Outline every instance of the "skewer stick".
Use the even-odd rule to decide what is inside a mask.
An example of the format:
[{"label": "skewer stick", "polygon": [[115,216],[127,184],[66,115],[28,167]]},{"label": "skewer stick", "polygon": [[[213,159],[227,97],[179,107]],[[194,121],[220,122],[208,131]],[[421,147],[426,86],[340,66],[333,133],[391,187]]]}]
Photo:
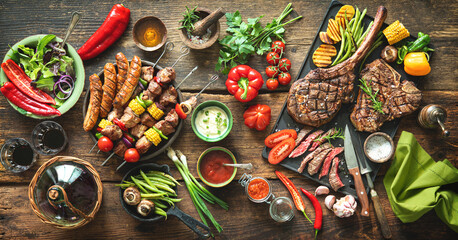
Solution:
[{"label": "skewer stick", "polygon": [[117,171],[123,167],[126,163],[126,161],[125,161],[117,167],[116,170]]},{"label": "skewer stick", "polygon": [[91,153],[94,148],[99,144],[96,142],[93,147],[92,147],[88,153]]},{"label": "skewer stick", "polygon": [[215,74],[213,75],[212,75],[210,79],[211,81],[198,93],[197,93],[195,97],[197,98],[209,85],[213,83],[220,78],[219,77],[219,76]]},{"label": "skewer stick", "polygon": [[115,153],[114,152],[100,165],[104,166],[109,160],[110,159],[114,156]]},{"label": "skewer stick", "polygon": [[192,69],[184,79],[177,85],[176,89],[178,89],[182,84],[183,83],[184,83],[187,78],[194,72],[198,69],[198,66],[196,66],[196,67]]},{"label": "skewer stick", "polygon": [[181,54],[174,63],[171,67],[173,68],[178,62],[181,58],[189,54],[190,52],[190,48],[189,48],[186,46],[182,46],[180,49]]},{"label": "skewer stick", "polygon": [[174,45],[173,42],[166,42],[165,46],[163,51],[157,60],[153,65],[153,69],[155,67],[160,60],[167,50],[171,51],[174,49]]}]

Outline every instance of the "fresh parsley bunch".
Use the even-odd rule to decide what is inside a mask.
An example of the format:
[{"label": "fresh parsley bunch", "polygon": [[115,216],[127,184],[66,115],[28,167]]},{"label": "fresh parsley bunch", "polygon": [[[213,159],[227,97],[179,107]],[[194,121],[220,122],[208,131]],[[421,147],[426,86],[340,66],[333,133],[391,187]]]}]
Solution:
[{"label": "fresh parsley bunch", "polygon": [[216,71],[222,71],[222,73],[227,74],[231,68],[241,64],[247,63],[250,56],[254,54],[262,55],[266,52],[270,51],[270,46],[272,42],[272,37],[275,37],[283,41],[283,35],[285,31],[284,26],[303,17],[299,16],[287,22],[282,23],[283,19],[293,10],[290,3],[289,3],[279,17],[273,19],[272,22],[263,27],[259,21],[265,15],[255,18],[248,18],[246,23],[242,21],[242,17],[239,11],[232,13],[226,13],[226,16],[228,28],[226,30],[229,34],[219,41],[222,46],[219,59],[215,67]]}]

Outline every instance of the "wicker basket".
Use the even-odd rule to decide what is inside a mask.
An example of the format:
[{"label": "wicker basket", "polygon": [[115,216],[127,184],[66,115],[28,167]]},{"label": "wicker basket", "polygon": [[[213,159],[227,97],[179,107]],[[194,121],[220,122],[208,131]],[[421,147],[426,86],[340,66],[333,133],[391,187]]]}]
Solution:
[{"label": "wicker basket", "polygon": [[[80,227],[86,224],[92,220],[99,209],[102,201],[102,195],[103,189],[101,180],[99,175],[90,163],[74,157],[62,156],[57,156],[44,163],[37,171],[30,184],[28,190],[28,196],[34,213],[45,223],[50,224],[58,228],[67,229],[72,229]],[[61,162],[66,162],[73,163],[69,165],[78,165],[83,168],[87,169],[87,176],[92,176],[96,186],[96,190],[94,194],[96,194],[95,200],[92,209],[81,210],[76,207],[70,202],[65,189],[56,183],[50,186],[46,185],[47,189],[47,193],[43,193],[43,189],[36,191],[37,185],[46,172],[49,176],[48,170],[55,163],[62,165]],[[51,206],[46,206],[48,210],[53,208],[49,207],[52,206],[57,209],[56,204],[60,204],[80,219],[71,223],[57,220],[45,215],[42,210],[44,210],[40,208],[47,204]],[[47,202],[43,203],[43,194],[47,198]],[[41,203],[37,204],[38,198],[41,198]],[[40,196],[35,192],[41,192]],[[49,171],[50,172],[56,172],[57,175],[57,171]]]}]

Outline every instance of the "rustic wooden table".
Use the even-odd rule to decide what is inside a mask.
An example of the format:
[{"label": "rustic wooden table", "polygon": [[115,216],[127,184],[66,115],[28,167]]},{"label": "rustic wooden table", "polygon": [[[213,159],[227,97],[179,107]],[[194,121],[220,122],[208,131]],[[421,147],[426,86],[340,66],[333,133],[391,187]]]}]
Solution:
[{"label": "rustic wooden table", "polygon": [[[171,217],[165,222],[153,224],[143,224],[130,217],[122,208],[118,199],[118,188],[114,186],[131,165],[116,173],[115,168],[122,161],[118,160],[104,167],[100,165],[106,154],[87,154],[93,142],[82,128],[82,114],[83,96],[75,107],[56,121],[63,125],[69,138],[69,145],[61,155],[75,156],[88,161],[99,171],[104,186],[103,203],[94,220],[80,229],[68,231],[56,229],[41,222],[32,212],[27,196],[27,186],[36,171],[49,157],[40,156],[36,166],[22,174],[7,173],[0,165],[0,238],[66,238],[85,239],[102,238],[116,239],[139,238],[195,239],[195,234],[175,218]],[[413,35],[420,31],[430,34],[436,51],[431,62],[433,71],[421,80],[419,87],[423,93],[423,105],[437,103],[447,107],[449,115],[446,124],[451,132],[451,137],[445,140],[440,137],[438,131],[421,129],[416,122],[417,112],[402,119],[396,139],[403,130],[414,133],[420,143],[435,160],[447,158],[457,167],[457,150],[458,128],[454,124],[458,119],[457,38],[458,34],[457,13],[458,5],[457,1],[424,1],[418,0],[378,1],[365,1],[359,0],[346,3],[368,9],[368,14],[374,16],[378,6],[384,3],[388,10],[387,23],[400,19]],[[274,170],[280,170],[289,176],[296,185],[314,191],[317,184],[279,166],[268,165],[261,155],[263,140],[271,130],[285,99],[288,87],[281,87],[274,92],[263,89],[258,97],[248,104],[241,104],[228,94],[224,86],[225,76],[220,75],[220,80],[202,95],[200,101],[215,99],[228,104],[234,116],[234,127],[229,136],[217,145],[225,146],[238,154],[240,162],[253,162],[255,169],[253,175],[265,177],[272,180],[274,192],[278,196],[289,196],[288,192],[274,174]],[[111,8],[117,1],[30,1],[24,2],[1,0],[0,5],[0,56],[4,56],[11,45],[29,35],[53,33],[63,37],[72,12],[81,11],[83,18],[69,39],[70,43],[78,49],[101,24]],[[175,50],[164,57],[159,65],[167,66],[174,62],[179,54],[180,43],[177,27],[186,4],[190,6],[198,5],[212,9],[221,7],[228,12],[239,10],[244,18],[265,15],[262,22],[266,23],[279,14],[289,1],[192,1],[188,3],[177,1],[122,1],[131,11],[131,20],[125,33],[114,45],[96,58],[85,62],[86,76],[101,71],[105,62],[113,62],[116,53],[122,50],[129,59],[135,55],[147,60],[155,60],[159,54],[143,52],[135,46],[131,34],[133,23],[143,16],[153,15],[162,19],[168,28],[168,39],[176,44]],[[230,210],[226,212],[217,207],[210,206],[211,211],[225,230],[216,238],[227,239],[312,239],[314,234],[313,226],[297,213],[292,222],[278,224],[269,217],[267,204],[253,204],[248,200],[239,184],[235,181],[224,188],[210,190],[230,204]],[[295,77],[329,5],[329,1],[293,1],[293,7],[304,19],[286,26],[287,57],[293,62],[292,73]],[[383,176],[389,166],[389,161],[381,169],[375,183],[388,219],[394,239],[456,239],[457,234],[449,228],[431,211],[414,223],[404,224],[393,214],[382,181]],[[318,239],[382,239],[381,233],[372,205],[370,217],[362,217],[359,213],[349,218],[339,219],[330,211],[324,208],[323,228],[318,235]],[[214,74],[214,68],[218,55],[219,45],[215,44],[210,49],[194,51],[176,66],[177,76],[181,78],[198,64],[199,69],[182,88],[186,98],[202,88],[210,75]],[[24,117],[10,107],[4,97],[0,97],[0,145],[8,138],[21,137],[30,140],[32,128],[40,121]],[[191,170],[196,176],[196,159],[203,150],[214,145],[199,140],[192,131],[188,119],[179,138],[174,144],[174,148],[182,150],[188,157]],[[265,103],[272,107],[272,121],[267,130],[260,132],[249,130],[243,123],[242,115],[247,106],[255,103]],[[179,196],[184,199],[178,206],[193,217],[199,217],[184,186],[178,188]],[[249,64],[261,72],[267,65],[261,56],[251,57]],[[150,161],[164,164],[173,165],[164,154]],[[314,216],[312,205],[306,202],[308,216]],[[226,26],[224,17],[221,22],[223,36]],[[172,166],[172,174],[179,178],[179,173]],[[319,197],[321,203],[325,197]]]}]

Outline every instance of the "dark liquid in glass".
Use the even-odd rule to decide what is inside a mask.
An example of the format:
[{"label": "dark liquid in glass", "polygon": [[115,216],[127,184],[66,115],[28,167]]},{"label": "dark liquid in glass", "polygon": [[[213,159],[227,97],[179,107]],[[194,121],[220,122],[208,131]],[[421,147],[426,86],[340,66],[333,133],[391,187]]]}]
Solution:
[{"label": "dark liquid in glass", "polygon": [[15,147],[13,151],[12,157],[12,161],[16,164],[18,165],[27,166],[31,164],[33,160],[33,151],[31,147],[27,145],[20,145],[16,147]]},{"label": "dark liquid in glass", "polygon": [[43,144],[47,147],[53,149],[58,149],[62,147],[65,141],[64,136],[62,132],[56,129],[51,129],[44,134],[43,139]]}]

